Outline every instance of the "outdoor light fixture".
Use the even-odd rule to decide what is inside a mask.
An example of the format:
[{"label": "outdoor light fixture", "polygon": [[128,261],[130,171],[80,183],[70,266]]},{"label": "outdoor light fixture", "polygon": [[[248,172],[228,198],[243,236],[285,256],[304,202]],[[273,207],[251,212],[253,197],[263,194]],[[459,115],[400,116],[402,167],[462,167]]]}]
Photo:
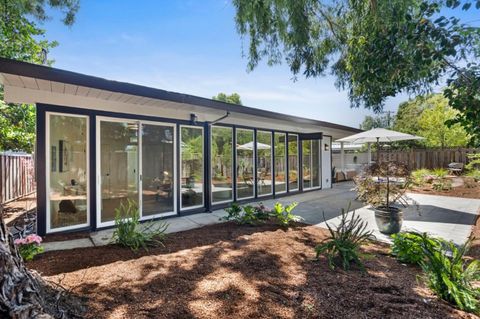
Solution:
[{"label": "outdoor light fixture", "polygon": [[198,118],[196,114],[192,113],[190,115],[190,121],[192,125],[196,125],[197,123]]},{"label": "outdoor light fixture", "polygon": [[329,148],[329,144],[324,144],[324,149],[325,151],[329,151],[330,147]]}]

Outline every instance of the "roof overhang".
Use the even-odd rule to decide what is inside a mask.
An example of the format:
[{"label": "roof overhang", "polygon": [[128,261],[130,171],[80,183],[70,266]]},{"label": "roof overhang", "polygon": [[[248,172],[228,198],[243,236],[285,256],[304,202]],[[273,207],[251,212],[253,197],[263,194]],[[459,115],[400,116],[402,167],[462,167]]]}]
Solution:
[{"label": "roof overhang", "polygon": [[321,132],[325,135],[331,135],[335,140],[362,131],[355,128],[327,122],[299,117],[245,106],[231,104],[191,95],[173,92],[124,82],[120,82],[44,66],[7,59],[0,57],[0,82],[4,85],[5,101],[13,103],[41,103],[118,112],[129,114],[133,113],[153,116],[189,120],[191,112],[196,114],[199,121],[213,121],[230,111],[230,115],[222,123],[252,126],[260,128],[285,130],[303,133],[314,133]]}]

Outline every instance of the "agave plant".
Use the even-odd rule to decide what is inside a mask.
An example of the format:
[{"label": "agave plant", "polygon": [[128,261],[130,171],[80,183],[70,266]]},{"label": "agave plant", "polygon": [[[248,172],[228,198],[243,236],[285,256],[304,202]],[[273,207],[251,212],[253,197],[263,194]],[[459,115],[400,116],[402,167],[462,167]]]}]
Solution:
[{"label": "agave plant", "polygon": [[368,241],[373,238],[373,231],[367,231],[367,223],[364,221],[353,211],[351,216],[347,215],[350,205],[346,211],[342,207],[340,224],[334,228],[332,227],[325,221],[330,235],[324,243],[317,245],[315,249],[317,258],[322,254],[326,255],[330,269],[334,269],[340,262],[340,264],[344,270],[348,270],[353,262],[364,271],[364,266],[360,259],[360,255],[359,248]]}]

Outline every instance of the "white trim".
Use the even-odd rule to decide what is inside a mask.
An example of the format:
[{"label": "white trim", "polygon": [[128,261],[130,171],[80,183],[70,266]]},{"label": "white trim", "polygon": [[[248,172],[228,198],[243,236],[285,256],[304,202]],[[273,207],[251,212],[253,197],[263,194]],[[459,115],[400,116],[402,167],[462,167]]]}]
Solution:
[{"label": "white trim", "polygon": [[[200,126],[188,125],[179,125],[179,139],[178,144],[180,149],[179,156],[180,174],[179,182],[180,194],[179,193],[180,199],[180,211],[186,211],[198,208],[202,208],[205,207],[205,173],[204,169],[205,155],[205,142],[204,127]],[[201,130],[202,144],[202,166],[201,170],[202,174],[202,204],[193,206],[183,207],[182,198],[183,200],[182,191],[182,180],[181,182],[182,176],[182,150],[181,146],[182,140],[182,127],[199,129]]]},{"label": "white trim", "polygon": [[[234,194],[233,190],[235,181],[233,180],[235,167],[233,165],[234,147],[236,150],[236,145],[233,145],[234,128],[229,126],[211,125],[210,128],[210,137],[208,143],[209,143],[210,157],[209,155],[210,163],[210,200],[211,204],[214,205],[233,202],[234,198]],[[212,150],[213,128],[220,128],[229,129],[231,132],[231,142],[232,146],[231,159],[231,173],[232,181],[231,185],[232,191],[232,195],[230,199],[221,201],[213,201],[213,179]]]},{"label": "white trim", "polygon": [[[274,180],[273,171],[274,161],[273,157],[274,139],[274,135],[272,131],[258,130],[257,128],[257,135],[256,133],[257,141],[258,141],[258,134],[261,133],[265,133],[270,134],[270,163],[271,167],[270,170],[271,176],[270,183],[270,192],[269,192],[265,194],[259,194],[260,186],[258,182],[258,170],[257,173],[257,181],[256,185],[257,193],[257,197],[260,198],[272,195],[273,193]],[[256,164],[258,164],[259,157],[258,156],[258,142],[257,143],[257,154],[255,154],[256,159],[255,157]]]},{"label": "white trim", "polygon": [[[240,198],[238,195],[238,176],[236,176],[236,178],[234,182],[236,183],[236,199],[239,200],[244,200],[251,199],[255,198],[257,192],[256,191],[257,186],[256,184],[257,180],[254,178],[252,190],[253,196],[243,197]],[[253,145],[257,144],[256,143],[255,136],[255,130],[253,129],[241,128],[236,128],[235,132],[236,136],[236,144],[238,144],[238,132],[241,131],[251,131],[252,133],[253,141]],[[254,177],[256,173],[256,155],[255,149],[255,145],[252,150],[253,156],[252,158]],[[238,162],[237,145],[235,145],[235,149],[234,154],[236,161],[237,167],[234,168],[236,173],[237,171],[238,173]]]},{"label": "white trim", "polygon": [[[73,114],[57,112],[45,112],[45,152],[46,158],[45,162],[46,176],[46,227],[46,233],[53,233],[77,229],[87,227],[90,225],[90,168],[89,149],[90,145],[89,136],[89,116],[77,114]],[[50,195],[51,154],[50,131],[50,116],[53,115],[71,117],[75,117],[84,118],[86,121],[86,155],[86,197],[87,207],[86,211],[87,217],[87,223],[79,224],[55,228],[51,228],[51,218]]]}]

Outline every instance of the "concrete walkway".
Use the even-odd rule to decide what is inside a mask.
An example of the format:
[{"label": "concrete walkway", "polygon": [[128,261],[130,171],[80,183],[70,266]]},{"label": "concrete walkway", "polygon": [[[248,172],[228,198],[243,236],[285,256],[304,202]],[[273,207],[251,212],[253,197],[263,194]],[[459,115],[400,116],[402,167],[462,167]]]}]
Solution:
[{"label": "concrete walkway", "polygon": [[[418,212],[414,205],[405,210],[403,230],[415,230],[432,234],[453,241],[457,244],[462,244],[468,239],[480,208],[480,200],[418,194],[409,194],[410,198],[418,203]],[[389,241],[388,237],[378,232],[375,222],[373,211],[359,201],[355,200],[356,194],[353,190],[353,183],[349,182],[336,183],[332,189],[314,191],[286,197],[279,199],[262,201],[269,208],[278,201],[287,204],[295,201],[300,203],[295,210],[295,214],[302,216],[305,222],[319,227],[326,228],[325,220],[331,225],[338,224],[342,208],[346,209],[350,206],[349,212],[351,216],[353,209],[364,220],[368,223],[368,229],[373,231],[378,240]],[[167,234],[201,227],[207,225],[220,223],[220,217],[225,216],[223,209],[210,213],[204,213],[187,216],[176,217],[165,219],[169,224]],[[72,240],[61,242],[52,242],[44,244],[46,251],[98,246],[109,244],[113,233],[113,228],[92,233],[90,238]]]}]

